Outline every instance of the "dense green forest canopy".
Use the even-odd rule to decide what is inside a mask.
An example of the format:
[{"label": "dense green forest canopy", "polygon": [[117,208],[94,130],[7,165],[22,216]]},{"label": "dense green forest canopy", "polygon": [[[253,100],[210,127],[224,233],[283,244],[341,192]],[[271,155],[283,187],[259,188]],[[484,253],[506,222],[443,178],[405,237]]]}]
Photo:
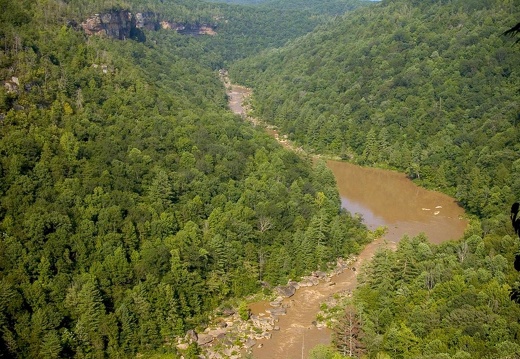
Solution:
[{"label": "dense green forest canopy", "polygon": [[[0,357],[82,358],[131,356],[164,352],[176,357],[175,338],[206,322],[211,311],[226,301],[260,291],[262,283],[278,284],[323,266],[336,257],[358,252],[369,238],[360,221],[341,210],[334,179],[322,161],[312,168],[310,161],[286,151],[262,131],[243,123],[227,109],[227,99],[217,69],[244,58],[230,69],[233,77],[255,89],[254,108],[259,116],[275,124],[301,144],[316,151],[343,156],[358,163],[401,169],[423,184],[453,194],[475,217],[463,240],[433,247],[422,237],[402,240],[397,252],[378,252],[352,302],[362,323],[360,352],[381,358],[505,358],[519,356],[518,306],[507,298],[518,277],[511,264],[519,244],[513,238],[506,211],[520,193],[518,123],[518,48],[503,33],[520,19],[515,1],[388,1],[363,7],[333,19],[355,2],[331,1],[270,1],[254,6],[171,0],[0,0],[0,233]],[[151,12],[172,21],[215,25],[218,36],[191,37],[164,30],[145,32],[145,42],[88,37],[76,26],[91,15],[113,10]]]},{"label": "dense green forest canopy", "polygon": [[354,302],[363,321],[363,350],[369,357],[426,359],[431,358],[455,359],[472,358],[514,358],[520,356],[519,333],[520,305],[508,298],[510,288],[509,284],[518,277],[518,272],[511,270],[511,263],[518,246],[517,239],[510,236],[488,236],[484,239],[476,234],[469,234],[460,242],[450,242],[437,246],[430,245],[424,237],[406,238],[399,243],[397,251],[384,250],[377,253],[368,267],[364,278],[360,278],[360,286],[356,293]]},{"label": "dense green forest canopy", "polygon": [[[205,47],[216,37],[188,37],[166,30],[146,32],[146,42],[89,37],[76,27],[67,25],[69,19],[80,21],[88,14],[123,8],[165,11],[172,2],[0,1],[5,10],[0,16],[0,227],[0,357],[45,358],[133,357],[138,354],[161,352],[176,354],[175,338],[206,322],[210,311],[228,300],[260,291],[262,283],[279,284],[320,267],[339,256],[357,252],[367,239],[367,232],[359,220],[340,210],[334,178],[323,162],[313,168],[310,162],[282,149],[273,139],[229,112],[224,87],[214,68],[225,52],[225,40],[210,51]],[[180,20],[200,19],[215,6],[186,1],[177,5],[186,12]]]}]

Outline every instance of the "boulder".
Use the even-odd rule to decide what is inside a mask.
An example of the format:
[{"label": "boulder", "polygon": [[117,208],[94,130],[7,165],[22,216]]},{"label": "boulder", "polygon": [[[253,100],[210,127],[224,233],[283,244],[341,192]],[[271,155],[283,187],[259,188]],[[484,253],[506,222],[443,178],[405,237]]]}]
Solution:
[{"label": "boulder", "polygon": [[232,316],[234,313],[235,315],[235,310],[234,310],[230,308],[226,308],[222,310],[222,314],[227,317]]},{"label": "boulder", "polygon": [[198,337],[197,333],[193,330],[188,330],[186,334],[187,340],[190,342],[196,342],[198,341]]},{"label": "boulder", "polygon": [[211,335],[206,334],[202,334],[198,336],[197,344],[200,346],[202,346],[211,343],[214,339],[215,338]]},{"label": "boulder", "polygon": [[219,328],[217,329],[211,330],[207,332],[207,334],[215,338],[217,338],[221,337],[227,333],[227,330],[223,328]]},{"label": "boulder", "polygon": [[321,279],[321,278],[325,278],[327,275],[328,274],[322,271],[316,271],[315,273],[314,271],[314,276]]},{"label": "boulder", "polygon": [[272,308],[267,310],[267,312],[271,314],[273,316],[285,315],[286,313],[286,308],[282,307],[277,307],[279,308]]},{"label": "boulder", "polygon": [[303,287],[315,286],[315,285],[319,284],[319,280],[318,277],[314,277],[314,276],[312,277],[304,277],[300,283],[300,286]]},{"label": "boulder", "polygon": [[287,285],[290,286],[294,287],[296,289],[300,288],[299,287],[299,283],[295,281],[290,280]]},{"label": "boulder", "polygon": [[244,344],[244,346],[246,349],[250,349],[251,348],[256,344],[256,340],[252,339],[248,339]]},{"label": "boulder", "polygon": [[295,287],[291,285],[286,285],[288,286],[278,286],[275,288],[277,292],[281,295],[285,297],[290,297],[294,295],[296,291],[296,289]]}]

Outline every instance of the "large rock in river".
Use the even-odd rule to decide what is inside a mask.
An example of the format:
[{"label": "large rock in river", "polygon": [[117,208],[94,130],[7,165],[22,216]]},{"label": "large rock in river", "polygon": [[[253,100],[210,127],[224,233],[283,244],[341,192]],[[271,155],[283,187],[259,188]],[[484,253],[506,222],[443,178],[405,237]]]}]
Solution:
[{"label": "large rock in river", "polygon": [[294,295],[296,291],[296,288],[292,285],[288,285],[286,286],[278,286],[275,288],[277,292],[281,295],[285,297],[290,297]]},{"label": "large rock in river", "polygon": [[272,308],[265,310],[273,316],[285,315],[287,311],[286,312],[286,308],[280,307],[276,308]]}]

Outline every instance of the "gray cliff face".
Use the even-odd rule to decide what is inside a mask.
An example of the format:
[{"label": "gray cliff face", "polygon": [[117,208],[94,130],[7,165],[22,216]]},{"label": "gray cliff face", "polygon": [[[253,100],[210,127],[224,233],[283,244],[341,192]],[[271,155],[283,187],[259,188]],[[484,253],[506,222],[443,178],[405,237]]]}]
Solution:
[{"label": "gray cliff face", "polygon": [[105,36],[111,38],[123,40],[130,37],[131,32],[133,28],[136,28],[136,19],[129,11],[113,11],[103,14],[96,14],[81,24],[83,29],[87,35]]},{"label": "gray cliff face", "polygon": [[145,39],[142,29],[155,31],[161,29],[170,29],[184,34],[197,35],[215,35],[214,27],[206,24],[183,24],[159,19],[155,13],[136,13],[135,15],[128,11],[124,10],[118,11],[114,10],[106,13],[96,14],[82,22],[81,26],[83,30],[87,35],[92,36],[92,35],[105,37],[122,40],[129,39],[144,41]]}]

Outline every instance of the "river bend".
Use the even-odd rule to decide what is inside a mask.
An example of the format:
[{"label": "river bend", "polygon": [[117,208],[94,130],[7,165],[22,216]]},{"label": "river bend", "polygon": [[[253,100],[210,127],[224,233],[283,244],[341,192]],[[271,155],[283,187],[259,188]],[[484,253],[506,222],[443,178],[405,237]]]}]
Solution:
[{"label": "river bend", "polygon": [[[415,236],[422,232],[434,243],[461,238],[468,223],[461,208],[450,196],[418,187],[403,174],[397,172],[363,167],[339,161],[328,161],[327,164],[335,176],[343,207],[352,213],[357,213],[362,216],[365,224],[371,230],[384,225],[388,230],[384,238],[372,242],[360,253],[354,266],[359,269],[369,259],[381,245],[393,248],[404,235]],[[253,349],[253,358],[264,359],[278,359],[307,358],[309,350],[319,343],[330,343],[330,330],[317,328],[313,323],[316,319],[320,304],[336,293],[352,291],[356,286],[356,275],[360,272],[348,269],[332,278],[333,286],[328,282],[322,282],[316,286],[299,288],[294,296],[284,299],[283,304],[287,309],[287,314],[279,317],[277,325],[279,330],[273,331],[270,339],[259,340]],[[243,101],[252,93],[249,89],[226,82],[230,110],[256,125],[262,122],[248,117]],[[252,313],[256,315],[263,315],[269,307],[268,302],[257,302],[250,305]],[[283,146],[292,150],[297,150],[289,141],[280,138],[275,130],[271,129],[267,132],[274,136]]]}]

